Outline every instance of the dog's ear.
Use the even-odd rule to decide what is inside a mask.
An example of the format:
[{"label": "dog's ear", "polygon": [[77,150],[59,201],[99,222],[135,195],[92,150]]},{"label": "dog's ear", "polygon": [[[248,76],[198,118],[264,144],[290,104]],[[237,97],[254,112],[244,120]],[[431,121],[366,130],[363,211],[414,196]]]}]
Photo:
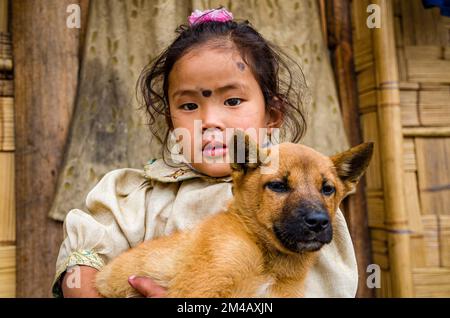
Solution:
[{"label": "dog's ear", "polygon": [[330,157],[333,162],[339,178],[341,179],[346,187],[347,194],[354,191],[358,182],[360,178],[364,173],[370,162],[373,152],[373,142],[367,142],[354,147],[346,151]]},{"label": "dog's ear", "polygon": [[270,152],[270,150],[266,149],[261,149],[257,144],[251,137],[242,130],[236,129],[234,133],[231,138],[231,142],[229,143],[229,147],[230,165],[234,175],[238,174],[242,175],[246,173],[250,170],[259,167],[266,159]]}]

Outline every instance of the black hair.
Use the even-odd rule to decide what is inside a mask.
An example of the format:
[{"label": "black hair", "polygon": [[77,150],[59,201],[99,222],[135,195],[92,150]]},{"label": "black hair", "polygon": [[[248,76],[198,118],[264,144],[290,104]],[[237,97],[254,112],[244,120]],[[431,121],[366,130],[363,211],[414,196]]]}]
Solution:
[{"label": "black hair", "polygon": [[[141,95],[141,103],[148,115],[148,124],[152,133],[163,146],[162,157],[164,158],[164,149],[167,145],[170,129],[173,129],[170,115],[168,89],[169,75],[175,63],[188,52],[202,45],[222,46],[226,47],[232,44],[239,52],[244,62],[248,64],[263,93],[266,110],[270,112],[277,110],[283,114],[283,121],[281,128],[285,127],[290,133],[290,142],[298,142],[306,131],[306,121],[303,108],[303,89],[306,84],[300,66],[277,46],[267,40],[255,30],[248,20],[241,21],[231,20],[226,22],[210,21],[197,23],[193,25],[181,24],[175,31],[178,35],[174,41],[160,54],[145,67],[139,78],[137,86],[137,93]],[[155,125],[159,116],[164,116],[169,129],[162,133],[162,128]],[[295,67],[301,72],[295,72],[290,68]]]}]

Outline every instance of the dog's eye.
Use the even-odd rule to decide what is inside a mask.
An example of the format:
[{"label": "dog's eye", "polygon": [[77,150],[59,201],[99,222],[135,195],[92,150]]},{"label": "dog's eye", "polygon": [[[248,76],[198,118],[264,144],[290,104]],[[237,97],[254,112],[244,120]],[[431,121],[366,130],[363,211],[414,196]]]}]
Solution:
[{"label": "dog's eye", "polygon": [[277,192],[285,192],[289,191],[289,187],[285,182],[273,181],[275,182],[270,182],[266,184],[266,187],[272,191]]},{"label": "dog's eye", "polygon": [[324,195],[328,196],[332,195],[335,191],[335,188],[331,185],[327,184],[323,184],[322,186],[322,190],[321,191]]}]

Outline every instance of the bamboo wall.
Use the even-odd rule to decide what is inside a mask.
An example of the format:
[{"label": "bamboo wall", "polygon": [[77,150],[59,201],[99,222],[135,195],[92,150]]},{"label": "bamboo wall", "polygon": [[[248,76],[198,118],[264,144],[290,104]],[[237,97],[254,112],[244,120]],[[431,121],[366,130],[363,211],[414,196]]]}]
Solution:
[{"label": "bamboo wall", "polygon": [[0,297],[15,297],[16,262],[15,209],[14,186],[14,152],[15,148],[14,141],[14,108],[13,89],[12,70],[13,66],[12,59],[11,38],[8,25],[8,0],[0,0]]},{"label": "bamboo wall", "polygon": [[[382,270],[382,287],[376,291],[379,297],[405,296],[426,297],[450,297],[450,289],[450,18],[441,17],[438,9],[424,9],[420,0],[354,0],[352,4],[353,14],[353,42],[355,53],[355,65],[358,79],[359,109],[364,139],[376,141],[376,154],[367,174],[367,189],[369,221],[374,263],[379,264]],[[368,14],[366,9],[370,2],[381,5],[381,29],[370,29],[365,25]]]}]

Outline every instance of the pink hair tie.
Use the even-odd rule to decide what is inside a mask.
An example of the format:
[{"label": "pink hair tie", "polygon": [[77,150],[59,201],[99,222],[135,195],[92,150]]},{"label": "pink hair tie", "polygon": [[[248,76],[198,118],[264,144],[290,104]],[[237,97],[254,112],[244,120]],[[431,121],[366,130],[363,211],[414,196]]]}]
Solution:
[{"label": "pink hair tie", "polygon": [[188,19],[190,27],[191,26],[192,26],[199,23],[210,21],[224,22],[229,21],[233,19],[233,17],[232,13],[223,8],[219,8],[221,9],[213,9],[202,11],[198,10],[198,9],[193,12],[192,13],[189,17]]}]

